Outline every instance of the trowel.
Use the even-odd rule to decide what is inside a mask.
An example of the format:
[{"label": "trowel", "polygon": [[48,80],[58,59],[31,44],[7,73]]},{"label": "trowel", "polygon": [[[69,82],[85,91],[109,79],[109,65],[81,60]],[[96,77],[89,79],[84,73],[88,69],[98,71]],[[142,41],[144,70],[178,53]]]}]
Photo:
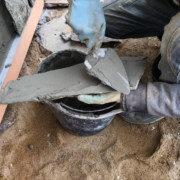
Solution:
[{"label": "trowel", "polygon": [[121,93],[128,94],[130,93],[130,86],[127,74],[124,66],[122,61],[119,57],[115,50],[110,48],[106,49],[102,48],[94,53],[92,53],[86,57],[86,59],[84,63],[89,74],[99,79],[104,84],[108,86]]},{"label": "trowel", "polygon": [[[123,62],[114,49],[99,49],[95,51],[92,54],[88,55],[84,63],[89,74],[94,77],[99,79],[104,84],[110,87],[116,91],[106,94],[94,96],[90,95],[85,95],[87,96],[82,95],[78,96],[78,100],[88,104],[105,104],[115,102],[119,103],[118,102],[120,101],[121,93],[125,94],[129,94],[130,90],[134,90],[137,89],[140,79],[144,71],[144,67],[145,65],[144,61],[140,60],[140,58],[136,58],[124,57],[124,62]],[[126,72],[127,70],[128,74]]]}]

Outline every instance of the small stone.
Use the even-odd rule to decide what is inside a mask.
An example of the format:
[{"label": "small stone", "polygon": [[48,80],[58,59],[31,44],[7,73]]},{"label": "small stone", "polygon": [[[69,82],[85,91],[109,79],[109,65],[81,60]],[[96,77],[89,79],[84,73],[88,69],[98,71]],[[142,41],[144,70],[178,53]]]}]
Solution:
[{"label": "small stone", "polygon": [[35,147],[31,144],[29,144],[28,147],[29,150],[31,150]]},{"label": "small stone", "polygon": [[46,16],[45,18],[47,23],[48,22],[51,20],[50,17]]},{"label": "small stone", "polygon": [[12,64],[7,64],[6,63],[5,68],[9,68]]}]

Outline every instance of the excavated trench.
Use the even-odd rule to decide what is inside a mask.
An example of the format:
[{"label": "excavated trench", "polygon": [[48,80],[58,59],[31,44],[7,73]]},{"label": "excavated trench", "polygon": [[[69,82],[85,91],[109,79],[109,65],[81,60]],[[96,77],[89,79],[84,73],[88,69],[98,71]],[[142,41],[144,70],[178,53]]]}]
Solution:
[{"label": "excavated trench", "polygon": [[[180,142],[179,138],[180,126],[178,119],[166,119],[154,124],[148,125],[136,125],[125,122],[121,117],[117,116],[107,128],[96,135],[88,137],[81,137],[72,135],[59,126],[59,123],[53,113],[46,107],[42,104],[38,103],[21,103],[9,106],[4,119],[9,121],[14,120],[15,124],[1,135],[0,140],[0,179],[46,179],[50,180],[63,179],[98,179],[107,180],[112,179],[133,180],[137,179],[154,180],[158,179],[169,180],[178,180],[180,177]],[[155,38],[147,38],[143,39],[129,39],[124,41],[117,49],[120,56],[141,56],[148,57],[148,64],[142,81],[144,82],[152,80],[151,71],[151,67],[159,52],[160,42]],[[36,73],[39,65],[50,53],[41,47],[34,38],[21,72],[21,76],[29,74]]]}]

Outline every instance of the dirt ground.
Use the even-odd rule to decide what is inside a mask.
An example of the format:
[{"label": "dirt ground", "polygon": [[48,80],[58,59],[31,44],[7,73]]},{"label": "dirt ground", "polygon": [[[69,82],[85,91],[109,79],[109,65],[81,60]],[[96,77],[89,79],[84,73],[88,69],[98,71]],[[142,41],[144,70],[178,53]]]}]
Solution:
[{"label": "dirt ground", "polygon": [[[114,119],[110,126],[100,133],[96,135],[88,137],[80,137],[70,134],[63,129],[53,115],[51,111],[42,104],[38,103],[22,103],[8,106],[4,120],[10,119],[16,123],[9,129],[0,135],[0,179],[6,179],[11,180],[15,179],[22,180],[27,179],[54,180],[58,179],[79,180],[96,180],[94,179],[103,180],[162,180],[180,180],[180,124],[177,119],[165,119],[160,122],[150,125],[135,125],[127,123],[119,116]],[[152,80],[149,74],[152,62],[159,53],[160,42],[155,38],[146,38],[144,39],[131,39],[125,40],[118,48],[119,55],[137,56],[143,56],[148,57],[148,63],[146,72],[143,81]],[[34,73],[36,72],[38,65],[48,54],[36,41],[34,37],[21,73],[21,76]]]}]

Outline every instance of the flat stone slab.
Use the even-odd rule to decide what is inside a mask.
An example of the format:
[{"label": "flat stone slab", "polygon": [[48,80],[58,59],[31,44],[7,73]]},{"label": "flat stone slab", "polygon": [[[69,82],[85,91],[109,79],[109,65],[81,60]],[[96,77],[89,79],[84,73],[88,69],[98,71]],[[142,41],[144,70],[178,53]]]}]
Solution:
[{"label": "flat stone slab", "polygon": [[[54,19],[42,25],[38,31],[38,40],[39,42],[44,48],[53,53],[55,52],[67,50],[76,50],[83,53],[88,54],[90,51],[86,46],[85,44],[81,43],[78,37],[74,32],[73,34],[72,28],[66,23],[66,19],[65,17],[67,13],[66,11],[61,17],[57,18]],[[122,41],[123,40],[110,38],[105,37],[103,41],[103,45],[109,46],[107,45],[112,44],[113,47],[117,44],[121,43]]]},{"label": "flat stone slab", "polygon": [[90,75],[91,75],[98,78],[100,80],[105,84],[111,87],[115,90],[125,94],[129,94],[130,92],[130,86],[127,74],[121,59],[120,59],[118,55],[114,49],[99,49],[102,50],[102,53],[96,57],[95,58],[93,54],[87,56],[85,61],[84,63]]},{"label": "flat stone slab", "polygon": [[77,50],[80,52],[87,54],[89,51],[88,49],[79,42],[64,41],[61,36],[62,33],[64,32],[71,33],[72,31],[71,27],[70,26],[66,24],[66,20],[65,17],[67,13],[66,11],[60,18],[56,18],[42,25],[38,32],[38,40],[41,45],[46,49],[51,52],[55,52],[67,50]]},{"label": "flat stone slab", "polygon": [[20,102],[31,101],[37,101],[50,100],[61,99],[59,98],[74,96],[82,94],[96,94],[105,93],[113,91],[112,89],[104,85],[99,81],[92,77],[88,75],[85,68],[83,64],[80,64],[66,68],[61,69],[52,71],[49,71],[45,73],[37,74],[32,75],[23,77],[20,79],[15,81],[11,81],[0,93],[0,102],[4,104],[8,104]]}]

